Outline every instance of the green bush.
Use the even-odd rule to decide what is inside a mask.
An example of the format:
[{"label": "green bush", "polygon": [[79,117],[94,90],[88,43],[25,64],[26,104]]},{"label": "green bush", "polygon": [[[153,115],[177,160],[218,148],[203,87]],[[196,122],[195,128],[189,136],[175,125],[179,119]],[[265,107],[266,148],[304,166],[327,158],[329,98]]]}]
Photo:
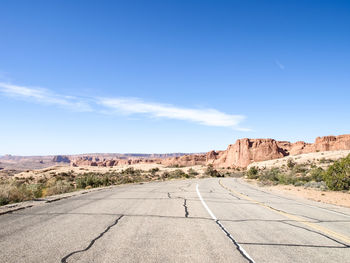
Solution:
[{"label": "green bush", "polygon": [[109,179],[102,177],[104,176],[100,176],[97,174],[92,173],[88,173],[81,176],[76,179],[76,184],[77,188],[85,189],[88,186],[95,187],[99,187],[103,185],[108,185]]},{"label": "green bush", "polygon": [[257,179],[259,177],[258,174],[259,171],[258,170],[255,166],[252,166],[247,172],[247,177],[250,179]]},{"label": "green bush", "polygon": [[224,175],[220,174],[216,169],[215,170],[211,164],[209,164],[204,174],[207,176],[214,177],[224,177]]},{"label": "green bush", "polygon": [[278,172],[276,176],[279,183],[282,184],[288,185],[289,184],[294,184],[299,180],[296,177],[291,174],[279,173]]},{"label": "green bush", "polygon": [[186,176],[185,172],[179,169],[177,169],[171,172],[170,173],[170,178],[179,178],[186,177]]},{"label": "green bush", "polygon": [[319,182],[323,181],[324,177],[324,170],[320,167],[315,168],[311,169],[310,174],[311,180],[318,182]]},{"label": "green bush", "polygon": [[199,173],[195,170],[192,168],[190,168],[190,170],[189,168],[187,172],[190,177],[194,177],[198,175]]},{"label": "green bush", "polygon": [[272,169],[264,171],[263,172],[262,174],[261,174],[259,179],[262,181],[267,181],[278,182],[279,180],[279,175],[281,174],[281,170],[280,172],[279,168],[272,168]]},{"label": "green bush", "polygon": [[157,166],[156,168],[153,168],[148,171],[150,172],[152,176],[155,176],[157,172],[161,171],[160,170]]},{"label": "green bush", "polygon": [[74,190],[74,186],[66,181],[58,180],[55,184],[51,186],[46,189],[46,194],[47,196],[51,195],[55,195],[65,193],[70,192]]},{"label": "green bush", "polygon": [[292,169],[293,173],[297,173],[295,174],[301,173],[305,174],[308,170],[308,168],[307,168],[302,164],[296,164]]},{"label": "green bush", "polygon": [[323,177],[325,182],[326,182],[327,187],[332,190],[349,190],[350,188],[350,153],[348,156],[339,160],[335,162],[330,166],[328,168],[325,172]]}]

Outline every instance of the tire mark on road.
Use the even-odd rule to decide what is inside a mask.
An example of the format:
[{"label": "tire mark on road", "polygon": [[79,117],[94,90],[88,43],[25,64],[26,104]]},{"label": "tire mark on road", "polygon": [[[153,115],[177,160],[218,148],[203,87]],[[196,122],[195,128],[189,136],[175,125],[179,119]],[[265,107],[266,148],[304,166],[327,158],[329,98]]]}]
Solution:
[{"label": "tire mark on road", "polygon": [[102,232],[95,238],[93,239],[85,249],[79,250],[74,251],[70,253],[61,259],[61,263],[67,263],[67,259],[73,255],[79,253],[84,252],[90,249],[98,239],[99,239],[106,233],[114,226],[118,224],[119,220],[125,215],[122,215],[118,217],[113,224],[110,225]]},{"label": "tire mark on road", "polygon": [[238,200],[240,200],[242,199],[236,196],[231,193],[228,194]]}]

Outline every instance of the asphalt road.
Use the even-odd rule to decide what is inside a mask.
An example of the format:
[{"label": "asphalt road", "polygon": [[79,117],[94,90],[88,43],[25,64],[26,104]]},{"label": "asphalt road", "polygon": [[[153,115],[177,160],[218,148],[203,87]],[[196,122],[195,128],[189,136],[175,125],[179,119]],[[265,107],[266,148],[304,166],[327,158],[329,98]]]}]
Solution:
[{"label": "asphalt road", "polygon": [[350,262],[350,209],[299,199],[277,195],[247,184],[243,180],[234,178],[196,180],[180,180],[133,185],[125,185],[73,197],[7,214],[0,216],[0,262],[173,262],[328,262]]}]

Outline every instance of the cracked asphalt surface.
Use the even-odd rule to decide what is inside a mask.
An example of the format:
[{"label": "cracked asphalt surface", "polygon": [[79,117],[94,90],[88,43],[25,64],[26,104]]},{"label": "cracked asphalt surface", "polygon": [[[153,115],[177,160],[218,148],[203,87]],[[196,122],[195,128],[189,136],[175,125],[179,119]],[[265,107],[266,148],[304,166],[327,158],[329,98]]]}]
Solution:
[{"label": "cracked asphalt surface", "polygon": [[[55,202],[29,208],[0,216],[0,262],[231,262],[350,262],[350,209],[311,201],[278,195],[248,184],[238,178],[178,180],[134,185],[124,185],[63,199]],[[196,189],[196,184],[205,204],[201,202]]]}]

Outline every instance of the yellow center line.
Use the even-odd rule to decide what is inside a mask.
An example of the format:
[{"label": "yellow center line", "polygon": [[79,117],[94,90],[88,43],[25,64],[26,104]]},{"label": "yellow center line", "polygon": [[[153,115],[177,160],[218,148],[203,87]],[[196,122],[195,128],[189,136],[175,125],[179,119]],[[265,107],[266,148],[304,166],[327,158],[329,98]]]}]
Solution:
[{"label": "yellow center line", "polygon": [[226,187],[219,179],[219,184],[225,189],[242,198],[252,202],[270,210],[276,213],[284,216],[292,220],[296,221],[316,230],[333,237],[337,239],[347,243],[350,244],[350,237],[344,235],[333,231],[329,229],[313,223],[305,221],[305,219],[274,208],[261,202],[254,199],[244,194],[238,192],[228,187]]}]

